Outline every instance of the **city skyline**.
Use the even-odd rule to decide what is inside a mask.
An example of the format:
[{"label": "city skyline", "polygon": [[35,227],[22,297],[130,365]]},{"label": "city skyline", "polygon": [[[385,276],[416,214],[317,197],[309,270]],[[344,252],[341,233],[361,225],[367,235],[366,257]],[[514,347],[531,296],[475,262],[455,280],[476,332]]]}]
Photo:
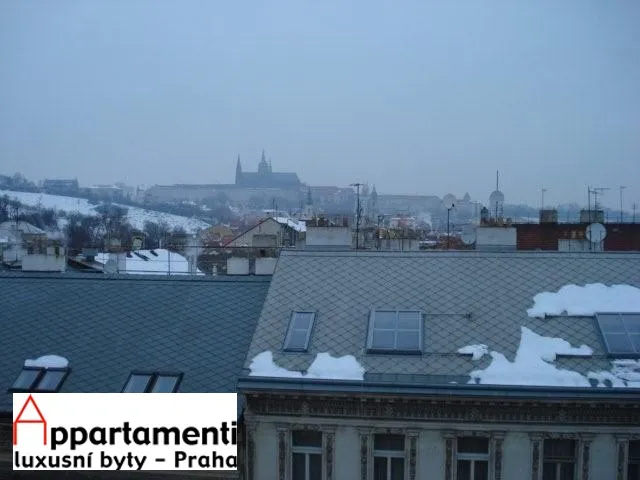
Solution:
[{"label": "city skyline", "polygon": [[374,183],[381,194],[465,194],[484,202],[495,187],[495,171],[499,169],[506,202],[540,206],[543,187],[548,204],[586,203],[588,185],[612,188],[601,199],[610,208],[619,208],[618,185],[624,185],[625,210],[640,199],[640,186],[632,183],[640,174],[640,90],[640,55],[636,54],[640,39],[640,4],[583,1],[487,4],[407,1],[400,7],[379,2],[329,3],[285,2],[247,7],[196,2],[28,2],[9,0],[0,4],[0,159],[5,170],[34,178],[76,177],[84,184],[112,183],[119,180],[130,184],[213,183],[232,182],[237,154],[248,168],[254,169],[263,148],[278,171],[295,172],[308,184],[347,186],[355,181]]}]

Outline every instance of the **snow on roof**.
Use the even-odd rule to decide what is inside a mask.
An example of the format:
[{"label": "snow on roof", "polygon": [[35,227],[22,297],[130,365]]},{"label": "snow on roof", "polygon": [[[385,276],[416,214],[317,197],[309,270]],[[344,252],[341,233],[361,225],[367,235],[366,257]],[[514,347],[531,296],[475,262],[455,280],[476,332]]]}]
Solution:
[{"label": "snow on roof", "polygon": [[588,372],[587,377],[591,380],[596,380],[598,387],[617,387],[640,388],[640,360],[622,359],[612,361],[612,370],[609,372],[605,371],[599,372]]},{"label": "snow on roof", "polygon": [[67,368],[69,364],[68,360],[66,358],[56,355],[45,355],[35,359],[29,359],[25,360],[24,365],[25,367],[44,368]]},{"label": "snow on roof", "polygon": [[472,355],[472,360],[478,360],[485,355],[489,353],[487,345],[481,344],[474,345],[470,345],[460,348],[457,352],[464,355]]},{"label": "snow on roof", "polygon": [[[124,255],[124,271],[119,269],[119,273],[156,275],[182,275],[189,274],[189,263],[188,259],[177,253],[164,249],[155,249],[153,250],[137,250],[130,253],[131,257]],[[95,257],[96,263],[106,264],[110,258],[117,262],[116,254],[104,253],[98,253]],[[196,275],[205,275],[200,270],[196,270]]]},{"label": "snow on roof", "polygon": [[353,355],[348,355],[341,357],[333,357],[328,353],[318,353],[306,373],[288,370],[277,365],[273,360],[273,355],[271,351],[264,351],[254,357],[250,365],[250,376],[290,378],[306,378],[321,379],[344,380],[358,380],[362,382],[365,370],[356,359]]},{"label": "snow on roof", "polygon": [[284,217],[274,217],[274,220],[281,224],[289,227],[299,232],[306,232],[306,224],[304,221],[300,221],[294,220],[290,218]]},{"label": "snow on roof", "polygon": [[593,350],[587,346],[573,347],[566,341],[560,338],[544,337],[523,326],[521,330],[521,340],[514,361],[510,362],[503,354],[494,351],[490,352],[492,363],[485,370],[476,370],[470,373],[471,379],[468,383],[475,383],[499,385],[569,386],[580,387],[588,387],[592,385],[586,377],[577,372],[560,369],[553,365],[557,355],[592,356]]},{"label": "snow on roof", "polygon": [[598,312],[617,312],[621,313],[640,312],[640,289],[629,285],[613,285],[609,287],[603,284],[588,284],[583,286],[569,285],[564,286],[556,292],[544,292],[534,296],[534,306],[527,310],[528,316],[542,318],[548,315],[591,316]]},{"label": "snow on roof", "polygon": [[29,234],[44,234],[45,231],[35,226],[28,222],[24,221],[17,221],[19,222],[11,221],[6,221],[1,223],[0,224],[0,230],[18,232]]}]

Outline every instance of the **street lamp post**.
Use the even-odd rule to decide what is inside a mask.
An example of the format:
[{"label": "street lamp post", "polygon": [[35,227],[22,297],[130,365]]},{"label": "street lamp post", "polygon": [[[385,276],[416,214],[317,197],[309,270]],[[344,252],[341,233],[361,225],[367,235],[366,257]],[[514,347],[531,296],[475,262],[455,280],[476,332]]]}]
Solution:
[{"label": "street lamp post", "polygon": [[454,205],[452,204],[451,206],[447,208],[447,249],[450,249],[450,212],[453,207],[454,209]]},{"label": "street lamp post", "polygon": [[621,186],[619,187],[620,193],[620,218],[619,222],[622,223],[623,221],[623,190],[627,187],[625,186]]}]

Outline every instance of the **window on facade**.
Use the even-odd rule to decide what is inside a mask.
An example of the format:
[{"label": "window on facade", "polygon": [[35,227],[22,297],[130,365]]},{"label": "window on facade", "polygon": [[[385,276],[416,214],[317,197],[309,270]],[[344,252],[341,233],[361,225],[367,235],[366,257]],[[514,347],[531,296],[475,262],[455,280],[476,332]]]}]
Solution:
[{"label": "window on facade", "polygon": [[294,312],[292,315],[286,337],[284,349],[287,351],[307,351],[315,316],[315,312]]},{"label": "window on facade", "polygon": [[489,477],[489,439],[480,437],[462,437],[457,439],[457,480],[487,480]]},{"label": "window on facade", "polygon": [[374,480],[404,480],[405,458],[405,437],[401,435],[394,435],[376,434],[374,437],[374,449],[373,453],[374,459]]},{"label": "window on facade", "polygon": [[640,313],[598,313],[596,316],[597,322],[604,340],[607,353],[611,355],[622,356],[640,356]]},{"label": "window on facade", "polygon": [[57,392],[61,387],[69,372],[69,369],[28,367],[24,367],[19,375],[10,389],[13,392]]},{"label": "window on facade", "polygon": [[377,352],[418,353],[422,351],[422,316],[420,311],[402,310],[373,310],[371,314],[369,326],[368,341],[368,351]]},{"label": "window on facade", "polygon": [[629,441],[628,454],[627,480],[640,480],[640,440],[638,441]]},{"label": "window on facade", "polygon": [[574,440],[556,439],[546,439],[543,443],[543,480],[574,480],[576,455],[576,443]]},{"label": "window on facade", "polygon": [[146,372],[135,372],[130,374],[122,390],[125,393],[175,393],[182,378],[182,374],[144,373]]},{"label": "window on facade", "polygon": [[316,431],[301,430],[292,432],[292,480],[322,480],[322,433]]}]

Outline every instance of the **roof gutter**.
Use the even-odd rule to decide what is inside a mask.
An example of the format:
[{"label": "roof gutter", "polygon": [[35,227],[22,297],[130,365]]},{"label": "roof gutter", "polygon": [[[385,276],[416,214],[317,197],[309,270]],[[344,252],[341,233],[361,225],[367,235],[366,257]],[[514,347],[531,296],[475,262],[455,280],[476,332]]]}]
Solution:
[{"label": "roof gutter", "polygon": [[237,385],[238,391],[245,394],[256,393],[287,393],[308,394],[381,395],[396,396],[477,397],[549,400],[573,399],[571,400],[631,400],[640,401],[640,388],[574,387],[505,386],[499,385],[452,384],[416,385],[393,383],[332,380],[303,380],[291,378],[253,377],[241,377]]}]

